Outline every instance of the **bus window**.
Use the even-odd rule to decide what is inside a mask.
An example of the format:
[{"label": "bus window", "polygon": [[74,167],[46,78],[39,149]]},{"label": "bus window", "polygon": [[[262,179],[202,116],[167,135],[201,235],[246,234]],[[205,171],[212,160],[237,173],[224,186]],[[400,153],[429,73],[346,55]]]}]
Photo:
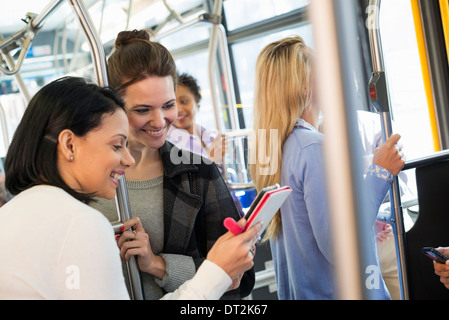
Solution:
[{"label": "bus window", "polygon": [[[25,100],[19,92],[13,92],[15,93],[3,94],[0,95],[0,106],[5,117],[6,123],[6,128],[3,128],[3,123],[0,123],[1,130],[0,149],[0,158],[6,157],[7,148],[19,123],[26,108],[26,104]],[[5,130],[7,133],[6,137],[4,134]]]},{"label": "bus window", "polygon": [[248,0],[244,1],[238,0],[225,0],[223,4],[226,17],[227,26],[230,31],[249,25],[255,22],[271,18],[306,6],[309,4],[309,0]]},{"label": "bus window", "polygon": [[247,41],[237,43],[232,46],[233,53],[236,58],[234,59],[243,110],[245,122],[247,128],[252,128],[253,124],[253,113],[254,87],[255,67],[257,58],[262,49],[268,44],[272,42],[289,36],[298,35],[302,37],[306,43],[308,45],[313,48],[312,29],[310,25],[304,25],[299,27],[281,31],[251,39]]},{"label": "bus window", "polygon": [[[6,80],[3,80],[0,84],[0,107],[4,110],[0,110],[4,114],[6,122],[6,128],[3,128],[2,123],[0,123],[0,158],[4,158],[6,156],[7,148],[24,113],[28,103],[20,91],[15,81],[11,76],[5,76]],[[30,96],[32,97],[43,85],[56,78],[55,76],[49,76],[47,77],[40,76],[36,77],[32,77],[22,78]],[[4,134],[6,130],[6,136]]]},{"label": "bus window", "polygon": [[[166,47],[171,51],[191,45],[192,43],[196,43],[200,41],[208,41],[210,37],[210,32],[211,26],[208,24],[197,24],[193,26],[177,32],[166,37],[160,39],[160,43]],[[191,35],[195,35],[194,37]]]},{"label": "bus window", "polygon": [[[428,106],[424,85],[411,4],[410,0],[399,0],[395,1],[384,1],[381,6],[379,26],[380,28],[385,72],[387,77],[393,128],[393,132],[401,134],[401,142],[404,146],[404,150],[407,161],[427,156],[435,151]],[[412,227],[418,212],[418,207],[406,205],[407,201],[416,199],[417,192],[416,185],[415,170],[407,170],[402,173],[407,175],[408,182],[404,185],[400,180],[400,185],[408,190],[402,195],[403,209],[409,209],[404,212],[404,224],[406,232]]]},{"label": "bus window", "polygon": [[384,60],[386,75],[388,80],[394,131],[400,133],[402,137],[401,141],[407,156],[407,161],[425,156],[435,152],[434,148],[428,107],[424,87],[417,42],[412,12],[411,4],[409,0],[383,1],[380,13],[380,26]]},{"label": "bus window", "polygon": [[187,73],[196,78],[201,90],[202,99],[201,99],[199,111],[195,117],[195,121],[200,125],[207,129],[216,129],[216,125],[212,102],[208,73],[208,64],[209,54],[207,50],[203,50],[194,54],[178,58],[175,57],[177,68],[179,73]]}]

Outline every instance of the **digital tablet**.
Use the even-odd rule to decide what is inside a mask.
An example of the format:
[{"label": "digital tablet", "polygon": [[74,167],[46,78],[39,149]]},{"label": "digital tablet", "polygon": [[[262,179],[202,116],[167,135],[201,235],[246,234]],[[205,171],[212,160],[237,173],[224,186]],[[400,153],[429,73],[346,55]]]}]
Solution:
[{"label": "digital tablet", "polygon": [[264,231],[269,224],[271,220],[284,202],[293,190],[288,186],[282,187],[278,185],[273,186],[267,187],[261,190],[256,197],[245,216],[247,223],[245,228],[241,228],[234,219],[230,218],[225,219],[224,226],[235,235],[239,234],[245,231],[254,224],[260,221],[263,221],[263,227],[260,233]]},{"label": "digital tablet", "polygon": [[269,224],[271,220],[285,201],[292,191],[292,189],[287,186],[281,187],[278,185],[268,187],[261,190],[258,194],[255,200],[254,200],[245,216],[247,223],[246,228],[245,226],[244,231],[259,221],[264,221],[263,229],[261,230],[261,234]]}]

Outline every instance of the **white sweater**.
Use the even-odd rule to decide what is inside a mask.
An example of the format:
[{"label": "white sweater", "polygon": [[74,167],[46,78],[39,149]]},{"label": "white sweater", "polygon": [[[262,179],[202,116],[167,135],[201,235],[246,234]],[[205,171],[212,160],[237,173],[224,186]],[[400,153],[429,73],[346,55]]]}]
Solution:
[{"label": "white sweater", "polygon": [[[118,249],[110,223],[101,213],[77,200],[61,189],[50,186],[36,186],[19,194],[0,209],[0,299],[129,299],[122,272]],[[167,299],[218,299],[230,284],[231,280],[224,271],[213,263],[206,262],[198,271],[196,276],[173,293],[163,297]]]}]

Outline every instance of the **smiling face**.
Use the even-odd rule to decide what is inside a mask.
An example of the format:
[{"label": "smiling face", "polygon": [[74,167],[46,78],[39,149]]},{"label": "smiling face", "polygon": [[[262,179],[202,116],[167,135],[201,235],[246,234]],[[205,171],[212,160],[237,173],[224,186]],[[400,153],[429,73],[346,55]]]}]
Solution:
[{"label": "smiling face", "polygon": [[63,175],[64,179],[69,186],[82,193],[89,194],[104,198],[111,199],[115,196],[118,181],[123,174],[126,168],[134,164],[134,160],[129,153],[126,147],[126,143],[129,129],[128,120],[125,112],[121,109],[117,109],[113,114],[104,114],[101,125],[88,133],[84,136],[80,137],[73,135],[68,138],[69,144],[72,148],[73,152],[73,160],[62,162],[68,163],[69,175]]},{"label": "smiling face", "polygon": [[123,97],[129,121],[130,131],[130,143],[138,142],[152,149],[158,149],[164,144],[167,133],[172,123],[176,120],[178,112],[176,104],[176,99],[173,80],[171,76],[161,77],[152,76],[145,79],[129,85],[125,90]]},{"label": "smiling face", "polygon": [[198,103],[195,98],[194,94],[190,91],[188,87],[183,85],[178,85],[176,91],[176,99],[178,110],[178,117],[174,124],[177,128],[185,129],[191,134],[193,134],[194,123],[194,119],[197,112],[198,107]]}]

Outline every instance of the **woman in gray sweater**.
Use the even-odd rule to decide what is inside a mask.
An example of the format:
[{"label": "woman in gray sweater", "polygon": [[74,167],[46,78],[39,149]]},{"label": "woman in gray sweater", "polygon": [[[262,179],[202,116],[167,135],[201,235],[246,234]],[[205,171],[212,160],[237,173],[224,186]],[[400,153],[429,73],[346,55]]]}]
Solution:
[{"label": "woman in gray sweater", "polygon": [[[206,257],[207,253],[219,237],[226,232],[222,221],[229,216],[239,221],[240,216],[229,191],[215,163],[184,150],[182,151],[164,139],[171,125],[177,118],[176,98],[175,93],[177,76],[174,60],[166,48],[155,42],[150,42],[148,32],[133,30],[119,33],[115,43],[115,50],[108,61],[108,75],[111,86],[118,90],[124,100],[130,126],[130,132],[128,149],[136,161],[136,165],[126,171],[126,177],[131,214],[139,219],[147,233],[136,238],[133,232],[124,232],[118,242],[123,257],[127,259],[132,255],[136,255],[144,284],[144,294],[146,299],[158,299],[166,293],[174,290],[193,276]],[[254,268],[233,279],[233,283],[223,298],[238,299],[248,295],[251,291],[255,283]],[[114,201],[100,201],[94,206],[112,220],[118,220]]]}]

